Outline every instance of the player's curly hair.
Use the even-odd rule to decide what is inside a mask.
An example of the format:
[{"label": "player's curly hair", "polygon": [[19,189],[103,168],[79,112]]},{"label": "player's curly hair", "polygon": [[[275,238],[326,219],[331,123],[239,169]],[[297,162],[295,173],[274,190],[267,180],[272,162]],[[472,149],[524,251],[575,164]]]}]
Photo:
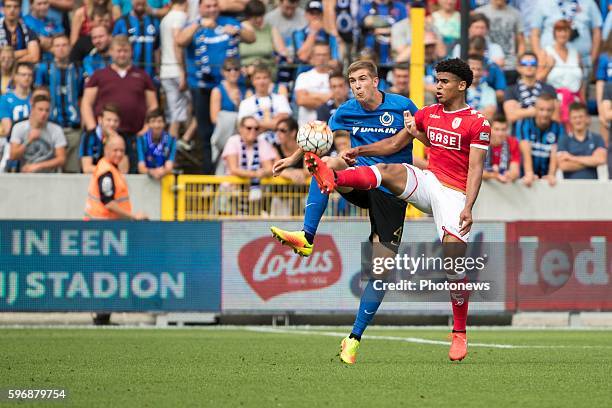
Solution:
[{"label": "player's curly hair", "polygon": [[462,60],[458,58],[451,59],[447,59],[440,62],[435,66],[435,71],[438,73],[443,72],[447,72],[455,75],[462,80],[466,82],[468,89],[470,87],[473,81],[473,74],[468,64]]}]

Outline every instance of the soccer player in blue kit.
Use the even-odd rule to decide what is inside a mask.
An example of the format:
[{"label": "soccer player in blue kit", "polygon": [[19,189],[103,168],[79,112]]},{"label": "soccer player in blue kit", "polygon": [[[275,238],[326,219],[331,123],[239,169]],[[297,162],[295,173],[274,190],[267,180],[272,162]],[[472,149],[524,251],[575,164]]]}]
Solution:
[{"label": "soccer player in blue kit", "polygon": [[[393,136],[399,132],[407,132],[404,128],[404,110],[416,114],[417,108],[411,100],[401,95],[386,93],[378,90],[378,75],[376,65],[368,61],[358,61],[351,64],[348,69],[349,83],[354,97],[340,106],[329,121],[329,125],[335,136],[349,134],[352,147],[370,144]],[[377,189],[362,191],[350,189],[338,189],[339,193],[348,201],[360,207],[369,209],[371,227],[370,242],[380,242],[384,253],[378,253],[377,256],[393,256],[397,253],[402,235],[407,204],[382,187]],[[302,256],[308,256],[312,253],[314,238],[320,221],[326,209],[329,197],[321,192],[313,177],[310,187],[305,212],[303,231],[285,231],[276,227],[271,227],[273,236]],[[340,360],[348,364],[354,364],[362,334],[380,306],[385,292],[373,290],[373,281],[369,281],[362,295],[354,326],[349,336],[343,339],[341,345]],[[390,156],[358,156],[356,166],[368,166],[380,163],[412,163],[412,142],[403,148]],[[273,170],[277,174],[300,159],[303,153],[300,149],[291,156],[275,163]],[[326,165],[335,170],[344,170],[350,166],[340,157],[325,157]]]}]

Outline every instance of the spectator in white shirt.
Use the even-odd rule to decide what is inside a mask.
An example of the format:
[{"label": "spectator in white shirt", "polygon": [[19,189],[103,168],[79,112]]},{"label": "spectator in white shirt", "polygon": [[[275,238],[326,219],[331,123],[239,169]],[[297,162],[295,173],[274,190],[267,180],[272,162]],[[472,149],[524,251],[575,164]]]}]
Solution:
[{"label": "spectator in white shirt", "polygon": [[270,92],[270,86],[272,81],[270,69],[265,65],[258,65],[254,69],[251,79],[254,88],[255,94],[243,100],[240,104],[238,114],[238,120],[251,115],[258,120],[260,129],[264,133],[264,137],[271,143],[276,143],[274,131],[280,121],[290,116],[292,112],[291,108],[286,97],[275,93]]},{"label": "spectator in white shirt", "polygon": [[329,84],[329,75],[330,49],[328,44],[320,42],[316,42],[312,52],[311,61],[312,69],[299,75],[296,80],[294,89],[296,102],[299,107],[298,116],[298,122],[300,126],[317,119],[316,110],[328,101],[332,96]]}]

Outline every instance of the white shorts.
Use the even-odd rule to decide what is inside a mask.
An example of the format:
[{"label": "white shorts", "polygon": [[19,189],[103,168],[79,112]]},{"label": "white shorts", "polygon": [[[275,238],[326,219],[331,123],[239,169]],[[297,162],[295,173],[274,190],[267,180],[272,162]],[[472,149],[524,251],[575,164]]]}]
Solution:
[{"label": "white shorts", "polygon": [[432,214],[440,240],[442,240],[446,232],[447,233],[467,243],[470,234],[460,235],[460,231],[459,222],[460,214],[465,207],[466,197],[463,193],[443,185],[431,171],[427,170],[422,170],[412,165],[402,164],[406,167],[407,175],[407,182],[404,192],[399,197],[425,213]]}]

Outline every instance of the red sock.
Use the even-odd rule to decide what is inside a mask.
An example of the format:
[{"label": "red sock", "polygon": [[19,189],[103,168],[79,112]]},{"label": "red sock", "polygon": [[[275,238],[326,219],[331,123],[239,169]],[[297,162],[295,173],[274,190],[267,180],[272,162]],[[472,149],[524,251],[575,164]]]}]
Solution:
[{"label": "red sock", "polygon": [[[453,330],[458,331],[465,331],[466,329],[468,310],[469,298],[470,292],[466,290],[450,290],[450,294],[453,313]],[[453,281],[448,281],[455,283],[467,283],[468,281],[467,277],[462,278],[464,279]]]},{"label": "red sock", "polygon": [[339,186],[352,187],[359,190],[368,190],[380,186],[376,172],[370,166],[360,166],[341,171],[337,171],[336,174],[337,178],[336,183]]}]

